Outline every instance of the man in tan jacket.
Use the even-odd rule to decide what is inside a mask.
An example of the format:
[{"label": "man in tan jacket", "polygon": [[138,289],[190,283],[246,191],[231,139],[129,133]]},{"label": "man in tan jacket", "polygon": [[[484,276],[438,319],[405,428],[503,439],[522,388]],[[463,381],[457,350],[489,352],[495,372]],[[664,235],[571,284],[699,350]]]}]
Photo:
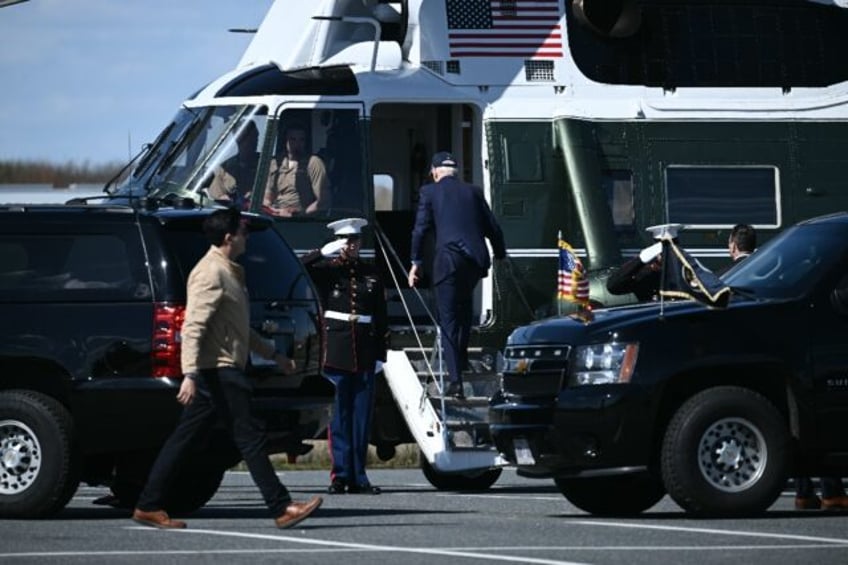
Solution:
[{"label": "man in tan jacket", "polygon": [[186,407],[177,426],[157,456],[132,518],[142,524],[165,529],[186,528],[185,522],[171,519],[163,509],[163,497],[190,444],[219,417],[224,419],[235,443],[279,528],[288,528],[305,519],[321,505],[322,499],[316,496],[307,502],[293,502],[287,489],[280,481],[264,450],[265,436],[250,414],[251,384],[245,372],[249,350],[275,361],[285,373],[295,370],[294,362],[275,350],[249,327],[249,304],[243,268],[234,260],[246,250],[247,226],[242,224],[239,210],[233,208],[214,212],[204,220],[203,229],[212,246],[190,273],[188,281],[186,316],[181,332],[182,340],[181,365],[185,376],[176,399]]}]

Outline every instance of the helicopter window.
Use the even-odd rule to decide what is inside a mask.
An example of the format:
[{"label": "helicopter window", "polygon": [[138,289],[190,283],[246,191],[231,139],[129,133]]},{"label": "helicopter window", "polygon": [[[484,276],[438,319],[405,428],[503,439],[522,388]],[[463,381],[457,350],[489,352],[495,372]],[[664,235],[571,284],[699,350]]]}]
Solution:
[{"label": "helicopter window", "polygon": [[[204,119],[196,122],[181,138],[174,140],[172,149],[152,181],[151,191],[158,196],[174,195],[194,197],[201,188],[211,191],[217,173],[220,178],[224,176],[220,169],[238,153],[238,140],[242,135],[249,137],[248,130],[255,128],[257,140],[265,130],[265,107],[223,106],[216,107],[204,115]],[[244,195],[249,193],[253,182],[246,173],[238,176],[249,180],[221,182],[216,185],[216,194],[209,194],[212,198],[227,199],[233,197],[238,193]],[[246,183],[251,186],[242,187]]]},{"label": "helicopter window", "polygon": [[748,223],[762,227],[779,227],[781,223],[779,200],[778,168],[770,166],[710,167],[676,165],[667,167],[665,172],[668,218],[669,222],[686,224],[691,227],[731,227],[737,223],[742,212]]},{"label": "helicopter window", "polygon": [[541,150],[538,144],[529,142],[523,136],[514,138],[507,136],[503,136],[502,141],[503,160],[506,165],[506,182],[542,182],[544,179]]},{"label": "helicopter window", "polygon": [[[577,18],[570,2],[566,2],[567,37],[571,54],[577,66],[589,79],[606,84],[630,84],[663,87],[823,87],[848,80],[848,68],[844,57],[848,50],[848,10],[832,4],[811,1],[777,2],[771,0],[675,2],[664,0],[645,0],[639,3],[641,25],[624,37],[608,37],[591,29]],[[606,0],[592,3],[603,9]]]},{"label": "helicopter window", "polygon": [[245,209],[249,208],[259,170],[260,154],[260,140],[264,138],[267,121],[265,115],[256,115],[240,120],[226,135],[224,141],[204,168],[205,173],[201,177],[201,186],[210,198],[223,203],[231,203]]},{"label": "helicopter window", "polygon": [[375,174],[373,178],[375,207],[375,211],[392,211],[394,208],[394,187],[395,183],[393,177],[388,174]]},{"label": "helicopter window", "polygon": [[336,109],[290,109],[281,113],[277,121],[277,142],[269,167],[263,202],[263,212],[280,217],[295,217],[304,215],[340,213],[361,214],[366,201],[359,115],[358,110]]},{"label": "helicopter window", "polygon": [[612,215],[614,225],[617,230],[628,230],[635,227],[635,213],[633,187],[633,178],[631,170],[609,170],[602,173],[601,181],[605,191]]}]

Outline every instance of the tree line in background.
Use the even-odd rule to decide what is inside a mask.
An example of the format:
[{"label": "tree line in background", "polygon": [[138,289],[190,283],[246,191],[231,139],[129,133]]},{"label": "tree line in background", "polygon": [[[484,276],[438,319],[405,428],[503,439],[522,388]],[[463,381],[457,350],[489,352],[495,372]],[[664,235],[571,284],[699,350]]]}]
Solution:
[{"label": "tree line in background", "polygon": [[74,183],[81,184],[103,183],[109,180],[120,170],[124,163],[116,162],[97,164],[92,164],[87,161],[80,163],[69,162],[62,164],[53,163],[46,161],[0,160],[0,184],[50,184],[57,187],[64,187]]}]

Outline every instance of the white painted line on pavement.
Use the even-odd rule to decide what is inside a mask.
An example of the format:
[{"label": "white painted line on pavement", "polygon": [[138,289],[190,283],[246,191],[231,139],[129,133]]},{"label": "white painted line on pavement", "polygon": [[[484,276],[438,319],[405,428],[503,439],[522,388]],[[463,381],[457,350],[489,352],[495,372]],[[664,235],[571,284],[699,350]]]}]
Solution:
[{"label": "white painted line on pavement", "polygon": [[338,548],[355,549],[363,551],[369,551],[391,553],[404,553],[468,558],[485,560],[546,565],[587,565],[582,563],[567,561],[534,558],[526,556],[512,556],[487,553],[480,553],[447,549],[423,548],[353,543],[311,539],[278,535],[255,534],[225,531],[198,529],[185,529],[183,530],[168,530],[176,533],[185,534],[200,534],[227,537],[283,541],[294,543]]},{"label": "white painted line on pavement", "polygon": [[774,533],[716,529],[708,528],[694,528],[678,526],[668,526],[645,524],[639,524],[615,522],[600,522],[584,520],[569,520],[567,524],[579,524],[583,525],[637,529],[644,529],[696,533],[764,538],[826,543],[848,545],[848,538],[832,538],[791,534],[780,534]]},{"label": "white painted line on pavement", "polygon": [[[394,549],[328,548],[311,548],[307,549],[289,548],[276,549],[158,550],[147,550],[131,551],[125,550],[103,551],[71,551],[0,553],[0,560],[30,558],[37,559],[79,557],[93,558],[148,556],[252,555],[317,554],[332,554],[394,551]],[[453,552],[463,552],[458,555],[479,558],[489,558],[479,554],[465,555],[469,551],[490,551],[494,549],[506,551],[611,551],[708,551],[753,550],[824,549],[840,549],[840,545],[812,544],[787,544],[783,545],[718,546],[532,546],[464,547],[452,548]],[[529,563],[544,563],[567,564],[572,562],[535,560],[515,557],[511,559]]]}]

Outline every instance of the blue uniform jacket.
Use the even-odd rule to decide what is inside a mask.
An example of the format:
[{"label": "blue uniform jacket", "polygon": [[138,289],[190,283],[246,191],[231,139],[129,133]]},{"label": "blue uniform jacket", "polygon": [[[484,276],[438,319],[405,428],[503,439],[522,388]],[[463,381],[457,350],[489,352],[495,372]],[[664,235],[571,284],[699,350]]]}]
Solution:
[{"label": "blue uniform jacket", "polygon": [[432,277],[433,284],[437,284],[454,272],[463,261],[470,261],[477,266],[481,277],[486,275],[491,263],[484,237],[490,240],[495,258],[505,258],[505,245],[502,231],[486,201],[481,188],[465,183],[449,175],[436,183],[426,185],[421,188],[416,220],[412,235],[411,258],[414,264],[420,265],[422,261],[421,250],[423,237],[431,229],[435,230],[435,252]]}]

